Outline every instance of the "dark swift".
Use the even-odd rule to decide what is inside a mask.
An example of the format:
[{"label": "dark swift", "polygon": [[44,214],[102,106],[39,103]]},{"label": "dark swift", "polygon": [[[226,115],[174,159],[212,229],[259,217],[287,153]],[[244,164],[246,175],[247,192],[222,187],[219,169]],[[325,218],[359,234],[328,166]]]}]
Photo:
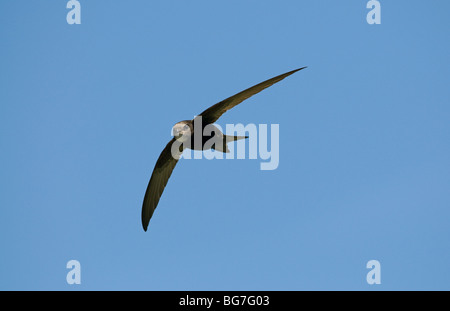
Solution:
[{"label": "dark swift", "polygon": [[[178,161],[184,149],[188,148],[196,150],[202,150],[213,149],[223,152],[229,152],[226,144],[231,141],[247,138],[247,136],[229,136],[222,133],[213,125],[225,112],[239,104],[245,100],[300,70],[307,67],[303,67],[280,75],[260,83],[226,99],[212,106],[201,113],[192,120],[187,120],[176,123],[173,127],[173,138],[166,146],[160,155],[156,163],[145,194],[142,209],[142,223],[144,231],[146,231],[151,218],[174,168]],[[203,135],[206,126],[213,129],[208,131],[209,135]],[[194,131],[199,129],[201,130],[200,139],[195,139],[199,134]],[[205,144],[206,142],[213,140],[214,144]]]}]

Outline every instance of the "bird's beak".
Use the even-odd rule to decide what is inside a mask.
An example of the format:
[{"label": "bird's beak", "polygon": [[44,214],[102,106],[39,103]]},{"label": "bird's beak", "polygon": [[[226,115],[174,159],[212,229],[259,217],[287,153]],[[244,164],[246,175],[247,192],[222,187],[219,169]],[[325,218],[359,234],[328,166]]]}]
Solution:
[{"label": "bird's beak", "polygon": [[182,133],[180,132],[182,132],[180,127],[177,125],[175,125],[172,129],[173,136],[177,138],[177,137],[181,136]]},{"label": "bird's beak", "polygon": [[183,128],[178,127],[174,127],[173,130],[173,136],[177,139],[181,139],[179,138],[183,137],[184,133],[182,129]]}]

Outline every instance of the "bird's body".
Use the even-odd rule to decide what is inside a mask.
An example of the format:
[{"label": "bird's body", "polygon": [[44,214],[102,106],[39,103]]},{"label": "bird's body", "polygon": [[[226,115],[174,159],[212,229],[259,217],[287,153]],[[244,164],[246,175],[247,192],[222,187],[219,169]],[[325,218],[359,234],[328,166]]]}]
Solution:
[{"label": "bird's body", "polygon": [[173,134],[174,138],[169,142],[163,150],[156,163],[144,197],[142,212],[142,224],[145,231],[146,231],[150,220],[171,174],[181,155],[184,149],[203,150],[213,149],[225,153],[229,152],[227,145],[228,142],[247,138],[247,136],[229,136],[224,134],[213,124],[223,113],[237,105],[246,99],[258,93],[264,89],[280,81],[286,77],[307,67],[302,67],[265,81],[254,86],[228,98],[212,106],[201,113],[192,120],[186,120],[176,123],[173,127]]},{"label": "bird's body", "polygon": [[184,142],[184,147],[189,149],[202,151],[212,149],[226,153],[230,152],[227,147],[226,143],[238,140],[248,138],[247,136],[231,136],[223,134],[220,129],[213,124],[208,124],[204,125],[201,117],[193,120],[186,120],[179,122],[173,127],[174,137],[180,141]]}]

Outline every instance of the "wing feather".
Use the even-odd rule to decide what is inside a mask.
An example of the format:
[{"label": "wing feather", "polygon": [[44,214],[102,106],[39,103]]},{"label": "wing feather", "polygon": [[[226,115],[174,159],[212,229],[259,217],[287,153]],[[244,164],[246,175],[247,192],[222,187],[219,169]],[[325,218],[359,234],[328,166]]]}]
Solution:
[{"label": "wing feather", "polygon": [[260,92],[265,89],[289,76],[296,72],[307,67],[303,67],[280,75],[260,83],[228,98],[210,107],[201,113],[197,118],[201,115],[203,125],[211,124],[217,121],[225,112],[239,104],[250,97]]},{"label": "wing feather", "polygon": [[166,146],[160,155],[156,163],[151,177],[145,194],[142,209],[142,224],[145,231],[146,231],[150,220],[155,210],[166,185],[174,169],[183,150],[182,144],[173,157],[172,152],[172,146],[176,140],[173,138]]}]

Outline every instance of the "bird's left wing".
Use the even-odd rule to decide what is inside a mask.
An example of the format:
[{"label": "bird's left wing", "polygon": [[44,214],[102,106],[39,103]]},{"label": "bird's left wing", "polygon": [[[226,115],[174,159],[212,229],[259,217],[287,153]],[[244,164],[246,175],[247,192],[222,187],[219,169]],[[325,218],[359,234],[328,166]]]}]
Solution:
[{"label": "bird's left wing", "polygon": [[[151,177],[145,194],[142,209],[142,224],[145,231],[146,231],[150,220],[155,210],[166,185],[179,158],[183,151],[183,145],[175,146],[172,148],[173,145],[178,143],[174,137],[164,149],[160,155],[156,163]],[[172,149],[174,149],[174,154],[172,154]]]},{"label": "bird's left wing", "polygon": [[202,121],[203,125],[215,123],[223,113],[239,104],[250,97],[258,93],[276,83],[282,80],[292,74],[307,67],[303,67],[280,75],[260,83],[243,91],[232,96],[214,105],[204,111],[198,116],[196,118],[202,117]]}]

